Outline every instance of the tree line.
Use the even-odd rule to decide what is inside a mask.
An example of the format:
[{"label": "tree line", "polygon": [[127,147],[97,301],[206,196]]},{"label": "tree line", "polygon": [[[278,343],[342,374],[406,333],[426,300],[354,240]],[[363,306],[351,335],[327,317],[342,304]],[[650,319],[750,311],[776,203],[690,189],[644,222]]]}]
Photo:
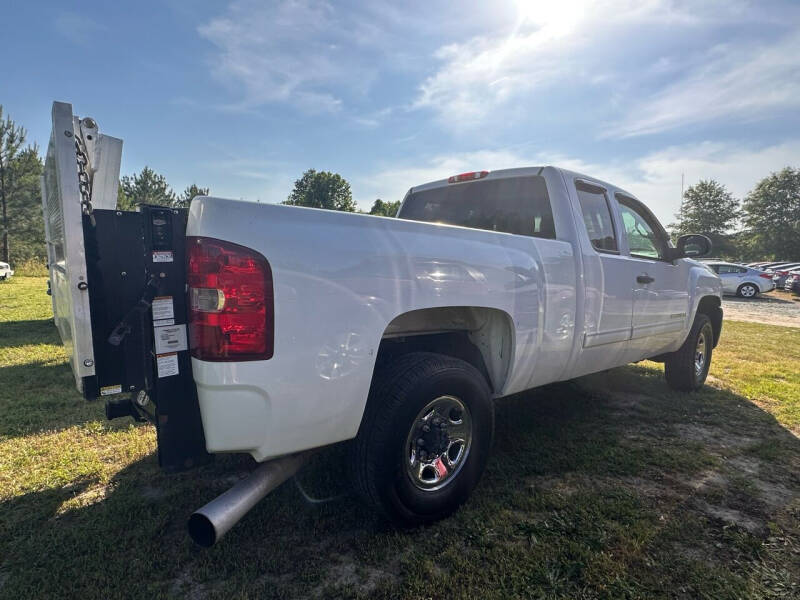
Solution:
[{"label": "tree line", "polygon": [[699,181],[685,190],[676,222],[670,225],[670,230],[674,237],[689,233],[700,233],[708,236],[713,242],[715,256],[731,260],[745,261],[762,259],[787,260],[800,260],[800,169],[786,167],[760,180],[750,192],[741,200],[734,197],[723,184],[712,179]]},{"label": "tree line", "polygon": [[[26,143],[27,131],[3,113],[3,108],[0,104],[0,238],[0,260],[16,266],[31,261],[42,263],[46,260],[40,181],[44,166],[38,145]],[[118,190],[117,208],[121,210],[134,210],[138,204],[152,204],[184,208],[198,195],[210,195],[210,189],[193,183],[180,193],[175,193],[164,176],[146,165],[140,172],[121,177]],[[337,173],[309,169],[298,179],[284,204],[313,207],[361,213],[352,197],[349,183]],[[395,216],[401,201],[387,202],[377,198],[368,214],[387,216]]]},{"label": "tree line", "polygon": [[[337,173],[308,169],[294,183],[293,189],[286,200],[281,204],[351,212],[365,212],[359,210],[352,196],[349,182]],[[399,209],[401,201],[384,201],[380,199],[376,199],[367,214],[382,216],[394,217]]]},{"label": "tree line", "polygon": [[[788,167],[765,177],[741,200],[734,198],[724,185],[714,180],[702,180],[685,190],[676,222],[668,227],[675,238],[685,233],[701,233],[709,236],[714,244],[716,256],[736,260],[775,259],[800,260],[800,169]],[[43,164],[39,149],[35,144],[26,144],[26,131],[9,117],[3,117],[3,108],[0,104],[0,206],[2,210],[0,260],[14,264],[35,260],[42,261],[46,258],[40,187]],[[210,194],[209,188],[192,184],[179,194],[173,191],[164,176],[146,166],[139,172],[120,178],[117,207],[121,210],[133,210],[138,204],[153,204],[187,208],[193,196]],[[338,173],[308,169],[294,183],[292,190],[283,204],[352,212],[360,212],[352,196],[349,182]],[[367,214],[394,217],[402,201],[376,199]]]}]

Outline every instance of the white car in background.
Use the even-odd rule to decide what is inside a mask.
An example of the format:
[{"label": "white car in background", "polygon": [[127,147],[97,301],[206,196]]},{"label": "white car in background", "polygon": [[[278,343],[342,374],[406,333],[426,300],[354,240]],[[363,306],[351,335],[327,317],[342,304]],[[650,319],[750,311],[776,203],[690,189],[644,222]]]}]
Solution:
[{"label": "white car in background", "polygon": [[5,280],[9,278],[14,275],[14,270],[11,269],[9,264],[4,262],[0,262],[0,281]]},{"label": "white car in background", "polygon": [[772,273],[766,273],[761,270],[727,262],[705,262],[706,266],[719,275],[723,286],[723,293],[736,295],[743,298],[753,298],[760,294],[772,291],[775,287]]}]

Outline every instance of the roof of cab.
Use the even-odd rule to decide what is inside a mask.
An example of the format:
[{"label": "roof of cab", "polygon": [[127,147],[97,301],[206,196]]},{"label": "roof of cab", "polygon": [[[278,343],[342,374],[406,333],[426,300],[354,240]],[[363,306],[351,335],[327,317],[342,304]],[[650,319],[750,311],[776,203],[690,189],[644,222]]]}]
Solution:
[{"label": "roof of cab", "polygon": [[[494,179],[539,175],[546,169],[553,169],[559,171],[566,178],[584,180],[598,185],[603,188],[613,190],[634,198],[637,196],[615,185],[591,176],[565,169],[552,165],[543,165],[541,166],[536,166],[501,169],[490,171],[486,177],[475,181],[483,181]],[[434,181],[410,188],[409,193],[429,190],[450,185],[447,178]],[[466,184],[471,182],[463,182]]]}]

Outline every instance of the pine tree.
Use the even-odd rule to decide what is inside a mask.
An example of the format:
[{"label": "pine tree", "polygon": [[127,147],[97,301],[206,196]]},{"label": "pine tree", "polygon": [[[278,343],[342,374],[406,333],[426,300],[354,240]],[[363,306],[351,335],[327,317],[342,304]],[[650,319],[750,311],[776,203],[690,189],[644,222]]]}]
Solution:
[{"label": "pine tree", "polygon": [[177,200],[176,195],[168,185],[164,176],[157,173],[146,165],[140,173],[122,177],[120,184],[122,194],[118,194],[118,201],[117,205],[120,210],[132,210],[139,204],[150,204],[168,206],[174,206]]},{"label": "pine tree", "polygon": [[36,145],[24,147],[27,132],[9,117],[2,119],[2,106],[0,106],[0,203],[2,210],[2,221],[0,225],[2,232],[2,261],[7,262],[21,262],[30,258],[42,258],[44,254],[44,241],[39,179],[42,172],[42,163]]},{"label": "pine tree", "polygon": [[209,188],[199,187],[193,183],[185,189],[183,193],[178,196],[174,205],[177,207],[188,208],[192,199],[196,196],[208,196],[210,192]]}]

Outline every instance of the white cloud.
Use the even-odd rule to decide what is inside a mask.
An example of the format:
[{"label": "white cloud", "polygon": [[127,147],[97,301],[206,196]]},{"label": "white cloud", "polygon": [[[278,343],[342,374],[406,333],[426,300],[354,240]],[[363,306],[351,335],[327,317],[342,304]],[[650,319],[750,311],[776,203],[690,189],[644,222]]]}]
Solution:
[{"label": "white cloud", "polygon": [[[492,31],[440,47],[433,57],[440,62],[437,70],[422,82],[412,107],[432,109],[442,123],[454,129],[479,126],[495,115],[520,121],[531,102],[555,93],[614,121],[596,128],[609,136],[628,136],[661,131],[678,126],[723,118],[754,119],[778,109],[800,108],[800,36],[785,37],[785,23],[798,14],[795,8],[740,1],[732,2],[681,3],[668,0],[564,0],[538,3],[518,0],[518,19],[509,32]],[[747,27],[746,35],[708,49],[709,40],[730,40],[730,31]],[[614,102],[613,93],[624,97],[625,102]]]},{"label": "white cloud", "polygon": [[289,102],[306,112],[336,112],[341,108],[342,100],[337,94],[340,89],[351,90],[367,85],[371,75],[359,60],[343,50],[348,32],[339,18],[334,5],[301,0],[267,5],[249,0],[241,0],[231,4],[224,15],[216,18],[198,28],[199,34],[216,46],[217,51],[211,59],[212,74],[219,80],[242,95],[235,108],[248,109],[272,102]]},{"label": "white cloud", "polygon": [[800,163],[800,140],[759,148],[748,148],[742,144],[705,143],[672,147],[650,153],[634,161],[595,163],[555,153],[537,153],[526,155],[510,150],[491,150],[432,157],[424,162],[397,167],[388,167],[353,180],[354,195],[362,208],[368,208],[376,197],[386,200],[402,199],[410,187],[437,180],[462,172],[484,169],[493,170],[497,169],[550,164],[576,171],[610,182],[630,192],[648,205],[665,225],[673,221],[680,205],[681,173],[685,176],[686,187],[702,179],[715,179],[726,186],[736,197],[741,198],[762,178],[787,165]]},{"label": "white cloud", "polygon": [[735,118],[743,120],[753,120],[777,111],[800,109],[800,35],[793,35],[773,43],[745,49],[735,42],[714,48],[709,53],[708,60],[687,77],[676,82],[632,110],[629,116],[607,130],[610,135],[631,136],[658,132],[675,127],[723,118]]},{"label": "white cloud", "polygon": [[657,22],[663,25],[688,24],[696,22],[699,17],[675,10],[669,2],[658,0],[639,1],[629,0],[564,0],[538,3],[519,0],[517,19],[510,32],[494,32],[442,47],[433,56],[441,62],[439,70],[423,82],[414,106],[433,108],[444,121],[458,122],[479,120],[495,110],[508,107],[512,101],[519,101],[533,91],[554,83],[585,80],[601,81],[607,77],[600,62],[615,46],[608,41],[618,29],[631,30],[647,22]]}]

